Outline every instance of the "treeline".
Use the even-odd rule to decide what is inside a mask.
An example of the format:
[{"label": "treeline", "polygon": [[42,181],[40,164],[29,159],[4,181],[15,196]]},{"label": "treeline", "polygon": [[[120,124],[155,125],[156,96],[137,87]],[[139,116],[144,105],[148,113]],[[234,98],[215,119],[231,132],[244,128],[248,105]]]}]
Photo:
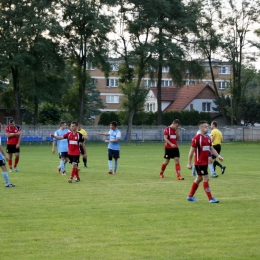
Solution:
[{"label": "treeline", "polygon": [[[163,125],[170,125],[174,119],[179,119],[182,125],[186,126],[191,125],[198,125],[200,120],[206,120],[209,124],[212,120],[209,113],[205,112],[199,112],[194,110],[192,111],[168,111],[163,113]],[[97,123],[100,125],[109,125],[111,121],[117,121],[119,125],[127,125],[128,122],[127,117],[127,113],[123,111],[118,112],[105,112],[101,113],[99,122]],[[141,111],[136,113],[133,120],[133,125],[157,125],[157,112],[145,112]]]}]

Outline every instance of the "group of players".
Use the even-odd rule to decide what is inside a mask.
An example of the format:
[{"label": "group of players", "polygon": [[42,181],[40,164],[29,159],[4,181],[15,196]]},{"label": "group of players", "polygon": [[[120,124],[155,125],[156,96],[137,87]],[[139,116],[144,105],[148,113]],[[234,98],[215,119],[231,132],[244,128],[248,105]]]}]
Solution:
[{"label": "group of players", "polygon": [[[196,202],[197,200],[194,195],[201,181],[203,181],[203,186],[207,196],[210,203],[217,203],[220,201],[212,197],[211,191],[209,185],[208,169],[208,165],[210,165],[211,176],[214,178],[218,177],[215,171],[217,164],[221,169],[222,174],[224,174],[226,167],[221,165],[216,159],[217,157],[220,161],[224,161],[223,157],[220,156],[221,146],[223,139],[222,133],[217,129],[217,122],[213,121],[211,124],[212,131],[209,135],[209,124],[205,121],[199,121],[199,130],[196,135],[192,140],[191,146],[188,158],[187,168],[192,170],[192,166],[191,162],[194,154],[194,164],[193,168],[197,173],[196,178],[193,183],[189,194],[186,200]],[[165,160],[161,166],[161,170],[159,175],[161,179],[165,179],[164,172],[171,158],[175,160],[175,168],[177,176],[177,180],[185,180],[181,175],[181,170],[179,161],[180,153],[178,148],[178,144],[177,140],[180,139],[180,135],[178,129],[180,125],[180,121],[177,119],[175,119],[170,126],[165,128],[164,130],[165,152],[164,156]]]},{"label": "group of players", "polygon": [[[188,201],[197,201],[194,195],[200,183],[203,181],[203,187],[210,203],[217,203],[220,201],[212,197],[211,191],[209,186],[208,165],[211,171],[211,175],[214,179],[218,176],[215,171],[217,164],[221,169],[222,174],[224,174],[226,167],[217,162],[216,157],[221,161],[225,160],[220,155],[221,147],[221,143],[223,139],[222,134],[217,128],[217,122],[213,121],[211,124],[212,131],[209,135],[209,124],[205,121],[200,121],[199,126],[199,130],[196,135],[192,140],[190,151],[188,157],[187,169],[193,169],[197,174],[187,198]],[[61,121],[59,129],[55,133],[50,135],[53,139],[52,152],[55,153],[55,146],[57,145],[60,160],[60,164],[57,168],[57,172],[66,175],[65,167],[67,162],[72,163],[72,170],[68,182],[72,183],[75,176],[75,183],[80,181],[78,164],[79,164],[81,154],[83,158],[84,167],[87,167],[87,155],[85,142],[88,138],[87,133],[77,122],[72,122],[68,129],[65,121]],[[22,133],[20,127],[16,125],[14,120],[10,120],[8,125],[5,130],[7,138],[7,147],[6,151],[8,155],[7,157],[1,145],[1,137],[0,140],[0,165],[5,183],[5,187],[15,187],[15,185],[10,183],[5,161],[7,161],[10,169],[9,172],[15,171],[18,172],[17,166],[19,161],[21,135]],[[161,165],[160,178],[165,179],[164,172],[171,159],[175,160],[175,168],[178,180],[185,180],[181,175],[180,159],[180,154],[177,141],[180,137],[179,131],[180,121],[175,119],[172,124],[164,129],[165,152],[164,156],[165,160]],[[117,122],[114,121],[110,123],[110,131],[105,133],[98,132],[99,135],[109,136],[109,139],[104,141],[108,143],[108,162],[109,174],[116,174],[118,163],[120,156],[120,146],[121,132],[117,128]],[[15,154],[14,168],[12,165],[12,157]],[[194,155],[194,165],[193,168],[191,162]],[[114,159],[114,168],[111,160]],[[0,123],[0,131],[2,126]]]}]

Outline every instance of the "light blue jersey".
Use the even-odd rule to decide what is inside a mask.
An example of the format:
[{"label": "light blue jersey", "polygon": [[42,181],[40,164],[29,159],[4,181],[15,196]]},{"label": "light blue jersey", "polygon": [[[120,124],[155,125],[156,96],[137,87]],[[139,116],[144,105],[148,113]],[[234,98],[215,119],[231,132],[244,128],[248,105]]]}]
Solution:
[{"label": "light blue jersey", "polygon": [[[5,160],[5,159],[2,153],[0,151],[0,160]],[[1,136],[0,138],[0,147],[1,145]]]},{"label": "light blue jersey", "polygon": [[[59,140],[58,140],[54,138],[53,140],[57,142],[57,146],[58,150],[59,153],[64,152],[68,152],[68,141],[67,139]],[[67,129],[62,130],[60,129],[56,131],[54,135],[58,136],[62,136],[68,132],[70,131]]]},{"label": "light blue jersey", "polygon": [[[108,131],[109,135],[109,140],[116,140],[116,139],[120,140],[121,138],[121,134],[120,130],[117,129],[115,130],[110,129],[109,133]],[[109,142],[108,147],[108,149],[116,150],[120,150],[120,145],[119,141],[118,142]]]},{"label": "light blue jersey", "polygon": [[[206,136],[210,137],[210,133],[208,132],[207,131]],[[199,130],[198,129],[197,134],[201,134],[201,131]]]}]

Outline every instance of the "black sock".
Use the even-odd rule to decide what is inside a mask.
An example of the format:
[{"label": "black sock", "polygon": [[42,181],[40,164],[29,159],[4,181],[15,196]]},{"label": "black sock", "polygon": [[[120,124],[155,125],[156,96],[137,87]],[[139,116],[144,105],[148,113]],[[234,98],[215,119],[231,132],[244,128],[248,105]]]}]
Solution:
[{"label": "black sock", "polygon": [[85,167],[87,163],[87,159],[83,158],[84,165]]},{"label": "black sock", "polygon": [[222,167],[222,166],[219,162],[215,160],[214,163],[214,165],[215,163],[217,167],[218,165],[221,169]]}]

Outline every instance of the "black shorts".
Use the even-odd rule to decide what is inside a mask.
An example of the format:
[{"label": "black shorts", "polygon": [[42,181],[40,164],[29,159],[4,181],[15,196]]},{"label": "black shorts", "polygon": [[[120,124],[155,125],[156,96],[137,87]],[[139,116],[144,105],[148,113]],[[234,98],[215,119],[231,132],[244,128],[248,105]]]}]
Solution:
[{"label": "black shorts", "polygon": [[108,149],[108,159],[111,158],[117,159],[120,158],[120,152],[121,151],[117,150]]},{"label": "black shorts", "polygon": [[70,164],[74,163],[78,164],[79,162],[79,157],[81,156],[69,155],[68,154],[69,162],[70,163],[72,163]]},{"label": "black shorts", "polygon": [[170,148],[165,148],[165,153],[164,158],[166,159],[177,158],[175,157],[180,158],[180,155],[179,148],[174,148],[168,149]]},{"label": "black shorts", "polygon": [[208,165],[201,165],[203,166],[199,165],[201,166],[195,165],[195,170],[196,168],[197,175],[208,175]]},{"label": "black shorts", "polygon": [[7,165],[6,164],[4,159],[2,160],[0,160],[0,167],[3,166]]},{"label": "black shorts", "polygon": [[[217,152],[219,155],[221,151],[221,146],[219,143],[218,145],[214,145],[213,147]],[[212,158],[215,159],[216,159],[216,156],[212,155]]]},{"label": "black shorts", "polygon": [[60,160],[62,158],[68,158],[69,156],[68,157],[68,152],[60,152],[59,155]]},{"label": "black shorts", "polygon": [[20,148],[16,148],[16,145],[7,144],[6,151],[8,154],[20,153]]}]

